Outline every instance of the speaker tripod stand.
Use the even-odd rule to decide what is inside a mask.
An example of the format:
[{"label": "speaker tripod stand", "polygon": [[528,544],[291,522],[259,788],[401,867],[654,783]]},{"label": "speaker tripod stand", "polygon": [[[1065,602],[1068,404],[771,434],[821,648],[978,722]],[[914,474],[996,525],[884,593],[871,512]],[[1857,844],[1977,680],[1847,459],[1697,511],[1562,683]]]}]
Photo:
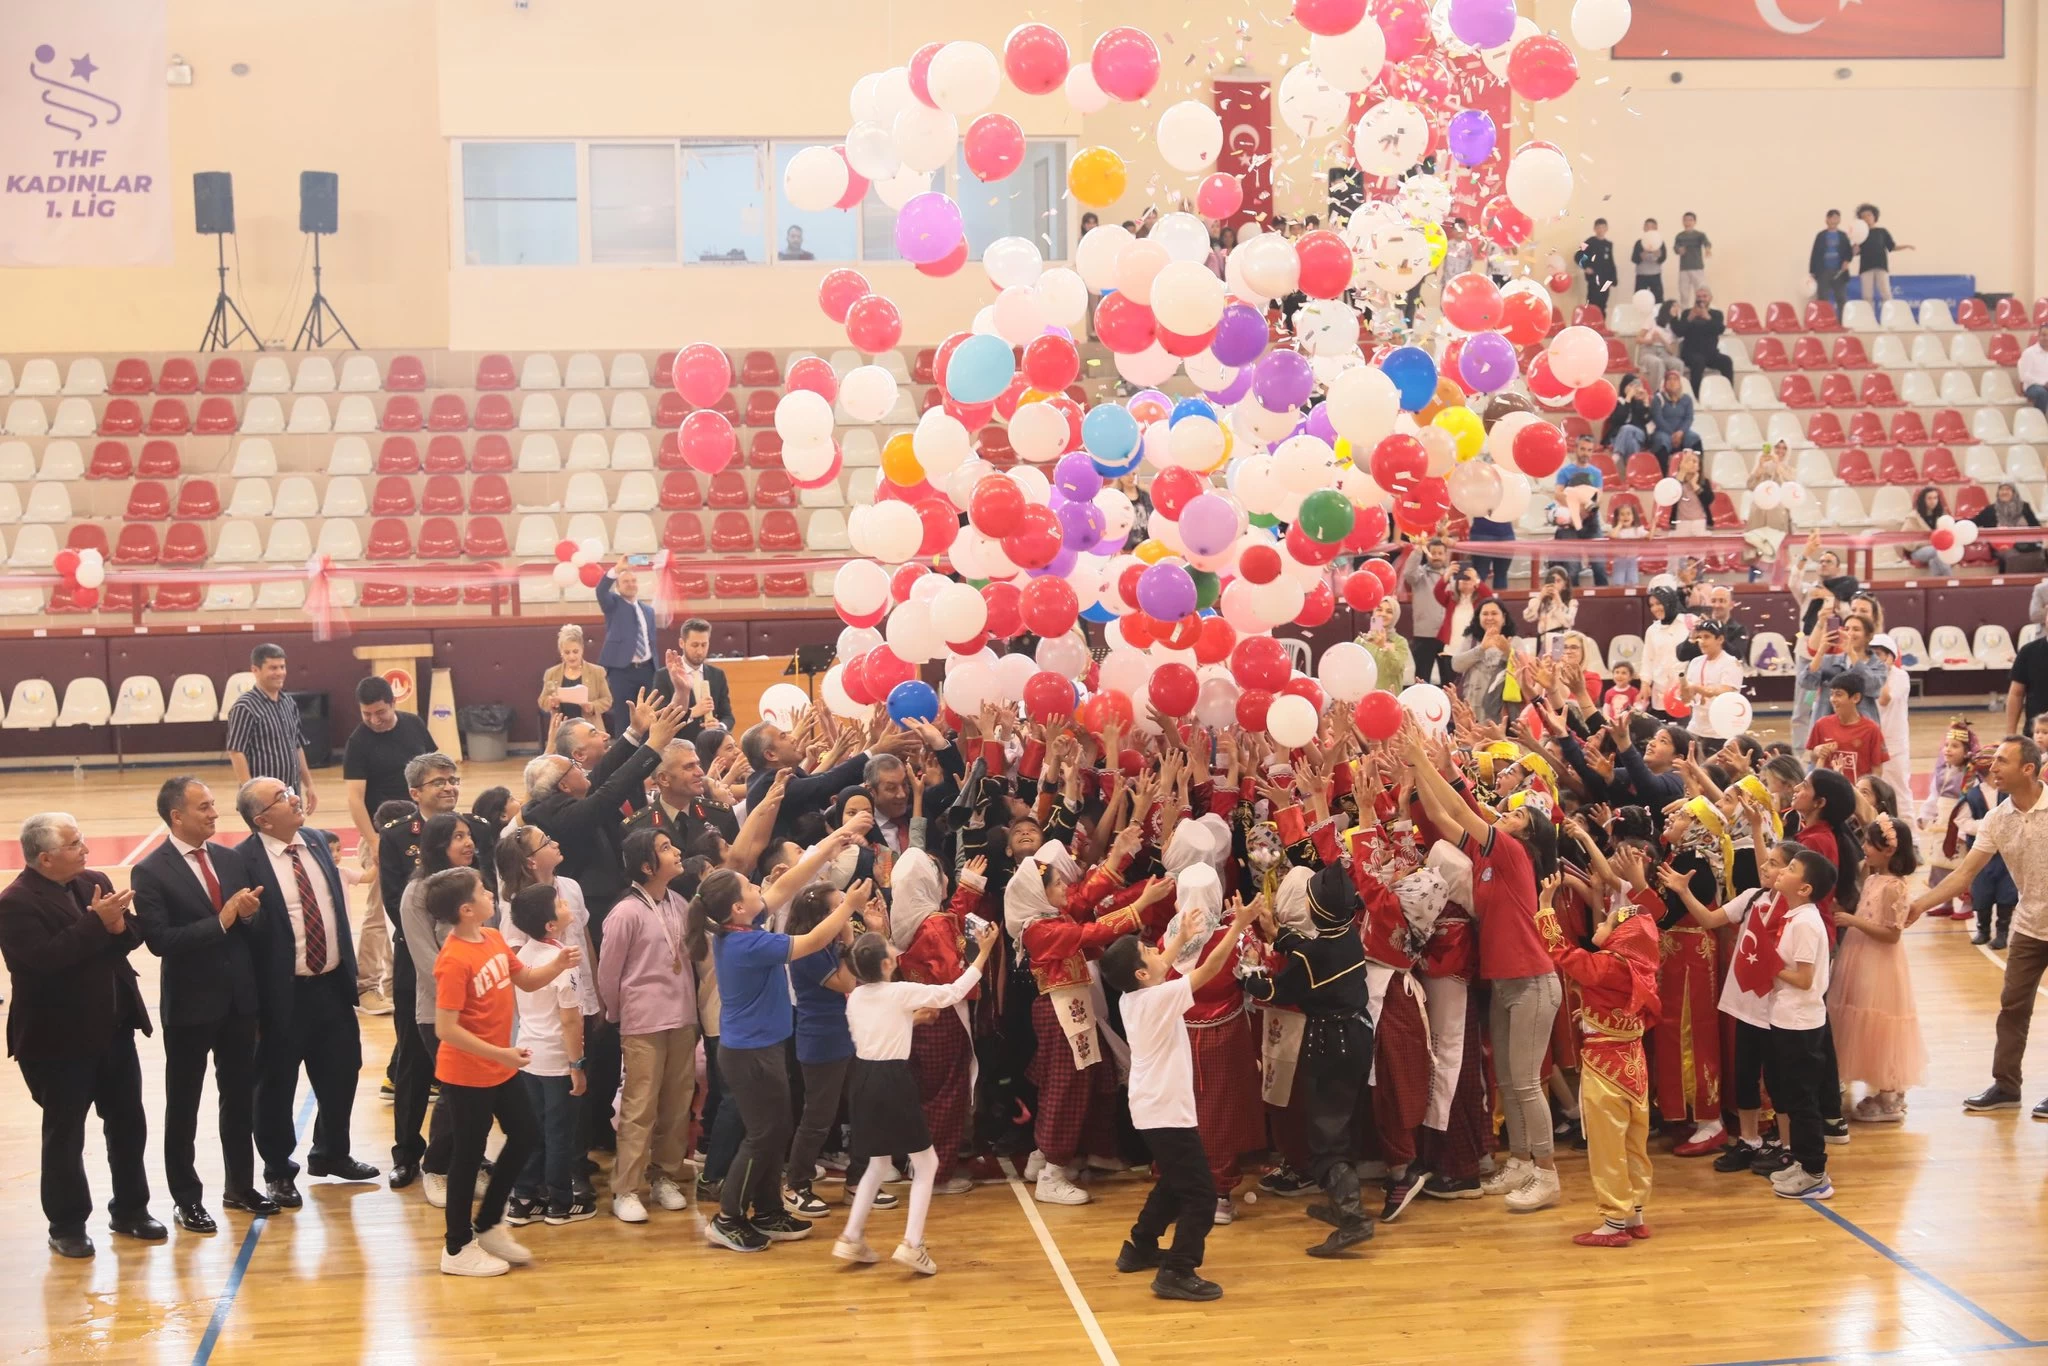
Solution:
[{"label": "speaker tripod stand", "polygon": [[231,298],[226,287],[228,268],[225,258],[224,233],[215,233],[217,246],[218,295],[199,348],[201,352],[230,349],[245,335],[259,351],[266,349],[252,326]]},{"label": "speaker tripod stand", "polygon": [[324,348],[335,335],[344,338],[351,349],[360,349],[344,323],[322,292],[321,283],[320,233],[313,233],[313,269],[314,291],[308,310],[292,346],[292,350]]}]

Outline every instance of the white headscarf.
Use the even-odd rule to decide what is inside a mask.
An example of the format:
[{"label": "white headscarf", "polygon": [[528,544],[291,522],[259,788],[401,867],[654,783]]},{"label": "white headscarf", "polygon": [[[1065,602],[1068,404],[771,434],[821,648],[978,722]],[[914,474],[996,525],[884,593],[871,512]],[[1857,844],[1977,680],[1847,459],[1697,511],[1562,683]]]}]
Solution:
[{"label": "white headscarf", "polygon": [[1039,920],[1059,914],[1046,895],[1044,875],[1048,872],[1071,885],[1081,879],[1081,869],[1060,841],[1048,841],[1021,862],[1011,876],[1005,889],[1004,910],[1006,931],[1021,945],[1021,935],[1024,929]]},{"label": "white headscarf", "polygon": [[924,920],[941,910],[944,890],[942,874],[930,854],[921,849],[913,848],[904,852],[894,865],[891,880],[891,900],[888,937],[899,952],[907,950]]},{"label": "white headscarf", "polygon": [[1169,941],[1180,934],[1184,925],[1193,923],[1193,932],[1173,965],[1185,974],[1198,964],[1203,949],[1223,922],[1224,893],[1220,877],[1214,868],[1203,862],[1188,867],[1175,875],[1177,912],[1165,931]]},{"label": "white headscarf", "polygon": [[1228,824],[1219,816],[1212,813],[1197,820],[1182,820],[1176,824],[1173,834],[1160,858],[1166,875],[1175,876],[1199,863],[1219,871],[1231,848],[1231,833]]},{"label": "white headscarf", "polygon": [[1294,866],[1283,878],[1275,895],[1273,909],[1276,922],[1280,928],[1293,930],[1297,933],[1313,937],[1316,933],[1309,910],[1308,891],[1314,874],[1308,867]]}]

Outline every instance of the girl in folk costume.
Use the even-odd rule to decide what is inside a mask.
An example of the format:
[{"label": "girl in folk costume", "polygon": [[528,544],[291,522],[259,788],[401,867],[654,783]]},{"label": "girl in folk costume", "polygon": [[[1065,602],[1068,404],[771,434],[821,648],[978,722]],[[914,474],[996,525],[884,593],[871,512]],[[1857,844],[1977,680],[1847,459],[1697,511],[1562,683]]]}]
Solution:
[{"label": "girl in folk costume", "polygon": [[1352,872],[1363,902],[1359,930],[1365,956],[1370,1015],[1375,1036],[1371,1113],[1381,1158],[1388,1166],[1388,1183],[1380,1221],[1392,1223],[1421,1192],[1427,1173],[1417,1163],[1417,1132],[1427,1114],[1434,1070],[1426,998],[1413,972],[1421,945],[1426,942],[1449,899],[1449,881],[1436,867],[1405,868],[1400,862],[1382,861],[1367,869],[1363,856],[1370,834],[1361,831],[1353,841]]},{"label": "girl in folk costume", "polygon": [[[946,987],[959,980],[966,966],[966,916],[980,905],[987,859],[976,856],[961,867],[959,886],[950,902],[944,900],[944,873],[926,850],[914,848],[902,853],[893,870],[894,894],[889,917],[889,939],[897,955],[895,973],[899,981]],[[981,989],[977,981],[956,1002],[913,1027],[910,1060],[916,1079],[922,1114],[940,1164],[939,1195],[962,1195],[973,1187],[970,1179],[950,1172],[962,1150],[971,1113],[975,1055],[969,1017]]]},{"label": "girl in folk costume", "polygon": [[1899,938],[1910,921],[1906,880],[1918,869],[1911,829],[1890,817],[1881,815],[1863,831],[1867,866],[1881,870],[1867,878],[1855,914],[1837,910],[1833,920],[1844,931],[1828,994],[1828,1008],[1842,1079],[1867,1083],[1871,1093],[1858,1104],[1851,1117],[1867,1123],[1899,1122],[1905,1115],[1904,1092],[1921,1081],[1926,1061],[1907,958]]},{"label": "girl in folk costume", "polygon": [[1602,1226],[1573,1238],[1581,1246],[1624,1247],[1651,1234],[1642,1214],[1652,1184],[1647,1146],[1649,1077],[1640,1040],[1647,1022],[1658,1010],[1658,932],[1652,916],[1640,913],[1631,902],[1616,906],[1593,932],[1594,949],[1590,952],[1566,941],[1552,909],[1558,880],[1545,881],[1536,923],[1551,957],[1581,989],[1580,1026],[1583,1034],[1581,1096],[1590,1172],[1603,1217]]},{"label": "girl in folk costume", "polygon": [[[1283,1159],[1281,1165],[1260,1179],[1261,1191],[1287,1197],[1305,1195],[1317,1187],[1307,1174],[1312,1164],[1306,1134],[1307,1085],[1300,1076],[1300,1047],[1307,1019],[1298,1005],[1268,1000],[1254,1002],[1259,1032],[1261,1086],[1274,1146]],[[1283,858],[1284,873],[1266,904],[1271,908],[1274,928],[1312,937],[1314,930],[1308,908],[1308,889],[1316,870],[1306,866],[1287,866]],[[1256,861],[1260,852],[1254,844],[1251,857]]]},{"label": "girl in folk costume", "polygon": [[1031,1004],[1037,1048],[1030,1070],[1039,1091],[1034,1127],[1037,1142],[1035,1196],[1044,1203],[1086,1204],[1090,1196],[1073,1182],[1069,1170],[1084,1156],[1115,1156],[1114,1122],[1117,1069],[1102,1059],[1103,1035],[1089,963],[1122,934],[1156,935],[1168,916],[1154,908],[1171,904],[1173,883],[1154,879],[1121,908],[1106,907],[1124,891],[1123,877],[1142,839],[1136,825],[1126,825],[1102,864],[1086,875],[1059,841],[1048,841],[1016,867],[1005,888],[1005,927],[1033,976],[1040,996]]},{"label": "girl in folk costume", "polygon": [[1727,822],[1717,807],[1703,797],[1691,797],[1667,814],[1664,832],[1667,860],[1655,870],[1663,895],[1658,983],[1662,1010],[1652,1019],[1651,1054],[1658,1111],[1665,1125],[1692,1122],[1692,1133],[1673,1148],[1676,1156],[1705,1156],[1722,1148],[1720,1031],[1715,992],[1717,943],[1713,934],[1690,919],[1685,901],[1673,889],[1682,882],[1702,905],[1718,905],[1728,899],[1733,846]]}]

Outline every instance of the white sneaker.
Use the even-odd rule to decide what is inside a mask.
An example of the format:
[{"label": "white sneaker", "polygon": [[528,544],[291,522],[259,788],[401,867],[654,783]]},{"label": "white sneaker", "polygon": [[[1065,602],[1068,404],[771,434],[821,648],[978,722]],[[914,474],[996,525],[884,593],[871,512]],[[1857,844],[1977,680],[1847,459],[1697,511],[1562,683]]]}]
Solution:
[{"label": "white sneaker", "polygon": [[640,1197],[631,1193],[613,1196],[612,1209],[615,1217],[624,1222],[635,1224],[647,1223],[648,1214]]},{"label": "white sneaker", "polygon": [[897,1263],[908,1267],[919,1274],[928,1276],[937,1274],[939,1269],[922,1244],[915,1247],[906,1244],[899,1244],[893,1253],[891,1260]]},{"label": "white sneaker", "polygon": [[473,1239],[457,1253],[449,1254],[444,1250],[441,1256],[439,1269],[444,1274],[469,1277],[492,1277],[507,1274],[510,1269],[510,1263],[492,1254],[481,1246],[480,1240]]},{"label": "white sneaker", "polygon": [[421,1187],[427,1203],[434,1208],[445,1208],[447,1203],[447,1176],[426,1172],[422,1172]]},{"label": "white sneaker", "polygon": [[1506,1195],[1506,1206],[1512,1212],[1531,1212],[1557,1204],[1561,1197],[1561,1185],[1556,1170],[1532,1166],[1524,1184]]},{"label": "white sneaker", "polygon": [[514,1238],[506,1225],[500,1223],[476,1235],[474,1244],[493,1256],[511,1265],[520,1266],[530,1264],[533,1260],[531,1252]]},{"label": "white sneaker", "polygon": [[1034,1149],[1028,1158],[1023,1171],[1023,1179],[1027,1182],[1036,1182],[1046,1163],[1043,1152]]},{"label": "white sneaker", "polygon": [[885,1185],[902,1184],[909,1179],[891,1162],[884,1165],[882,1183]]},{"label": "white sneaker", "polygon": [[880,1259],[878,1254],[863,1240],[852,1240],[841,1238],[834,1242],[832,1254],[835,1258],[845,1261],[864,1264],[877,1263]]},{"label": "white sneaker", "polygon": [[390,1016],[393,1012],[393,1008],[389,1000],[380,993],[373,991],[359,995],[358,1008],[362,1013],[372,1016]]},{"label": "white sneaker", "polygon": [[939,1195],[957,1196],[973,1192],[974,1182],[968,1177],[956,1175],[935,1186],[935,1193]]},{"label": "white sneaker", "polygon": [[1487,1196],[1503,1195],[1520,1187],[1527,1179],[1534,1166],[1533,1162],[1523,1159],[1511,1157],[1480,1183],[1480,1191]]},{"label": "white sneaker", "polygon": [[1091,1198],[1089,1194],[1072,1183],[1061,1168],[1046,1163],[1036,1179],[1034,1195],[1038,1202],[1063,1205],[1077,1205],[1089,1203]]},{"label": "white sneaker", "polygon": [[1217,1200],[1216,1213],[1214,1223],[1219,1226],[1231,1224],[1234,1220],[1236,1211],[1233,1202],[1227,1197],[1222,1197]]},{"label": "white sneaker", "polygon": [[654,1179],[651,1184],[652,1195],[657,1204],[665,1210],[672,1211],[680,1211],[688,1208],[689,1202],[688,1197],[678,1183],[665,1175]]}]

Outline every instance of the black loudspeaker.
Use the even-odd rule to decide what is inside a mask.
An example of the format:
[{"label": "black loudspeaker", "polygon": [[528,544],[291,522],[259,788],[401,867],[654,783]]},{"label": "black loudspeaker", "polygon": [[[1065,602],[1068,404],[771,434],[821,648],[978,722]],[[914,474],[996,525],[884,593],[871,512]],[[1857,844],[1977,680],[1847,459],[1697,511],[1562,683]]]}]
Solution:
[{"label": "black loudspeaker", "polygon": [[230,172],[200,172],[194,174],[194,187],[196,231],[201,234],[231,234],[235,232],[232,180]]},{"label": "black loudspeaker", "polygon": [[300,174],[300,229],[301,233],[334,234],[338,231],[338,174],[329,172],[305,171]]}]

